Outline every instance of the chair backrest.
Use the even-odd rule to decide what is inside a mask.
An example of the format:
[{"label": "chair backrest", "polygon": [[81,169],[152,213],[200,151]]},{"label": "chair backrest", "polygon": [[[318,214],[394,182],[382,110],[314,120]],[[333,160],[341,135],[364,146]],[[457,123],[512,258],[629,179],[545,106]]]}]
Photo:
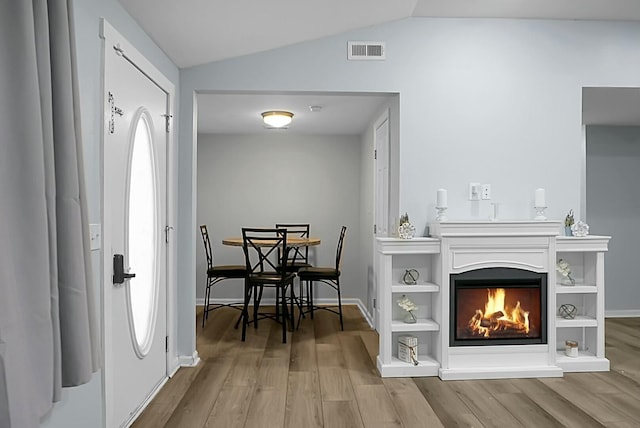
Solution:
[{"label": "chair backrest", "polygon": [[342,255],[345,235],[346,233],[346,226],[342,226],[337,246],[336,253],[336,269],[339,273],[341,269],[342,257]]},{"label": "chair backrest", "polygon": [[212,251],[208,232],[207,227],[206,225],[200,225],[200,230],[202,237],[206,255],[208,268],[214,267],[213,266],[213,255]]},{"label": "chair backrest", "polygon": [[249,275],[268,272],[285,274],[289,249],[287,246],[287,229],[277,228],[242,228],[243,246],[247,271]]},{"label": "chair backrest", "polygon": [[[278,223],[274,226],[279,229],[286,229],[289,237],[309,238],[310,234],[310,224],[292,223]],[[294,265],[296,263],[309,263],[309,246],[302,246],[300,247],[292,247],[289,252],[288,257],[288,261],[290,265]]]}]

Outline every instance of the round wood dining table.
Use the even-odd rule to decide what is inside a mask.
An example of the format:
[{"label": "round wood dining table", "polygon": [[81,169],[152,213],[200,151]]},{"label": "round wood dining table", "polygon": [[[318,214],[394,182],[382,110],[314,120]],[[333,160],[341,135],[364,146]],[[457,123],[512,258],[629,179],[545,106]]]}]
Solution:
[{"label": "round wood dining table", "polygon": [[[296,247],[315,246],[321,244],[321,239],[316,237],[303,238],[299,237],[287,237],[287,247]],[[234,246],[243,246],[243,241],[242,237],[229,237],[223,239],[222,242],[223,245]],[[264,245],[269,245],[267,240]]]}]

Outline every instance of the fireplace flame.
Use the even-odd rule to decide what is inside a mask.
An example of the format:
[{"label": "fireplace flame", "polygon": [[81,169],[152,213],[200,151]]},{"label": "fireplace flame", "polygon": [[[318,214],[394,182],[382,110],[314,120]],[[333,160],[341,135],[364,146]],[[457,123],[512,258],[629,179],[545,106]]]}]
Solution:
[{"label": "fireplace flame", "polygon": [[484,311],[480,309],[476,309],[475,313],[469,322],[470,329],[476,334],[486,337],[490,337],[491,332],[503,331],[507,330],[525,334],[529,334],[529,312],[522,309],[519,300],[514,308],[510,308],[505,305],[506,290],[502,288],[495,289],[489,289]]}]

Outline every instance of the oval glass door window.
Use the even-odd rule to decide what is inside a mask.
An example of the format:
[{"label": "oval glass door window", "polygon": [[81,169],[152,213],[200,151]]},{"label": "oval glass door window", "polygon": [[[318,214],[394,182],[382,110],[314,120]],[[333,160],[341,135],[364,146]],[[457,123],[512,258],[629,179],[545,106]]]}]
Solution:
[{"label": "oval glass door window", "polygon": [[147,112],[143,110],[136,115],[138,119],[131,122],[136,126],[131,145],[127,199],[127,250],[129,267],[136,276],[127,282],[129,306],[129,317],[134,347],[137,355],[142,359],[150,350],[155,324],[158,289],[157,254],[158,236],[156,201],[157,201],[157,191],[152,134]]}]

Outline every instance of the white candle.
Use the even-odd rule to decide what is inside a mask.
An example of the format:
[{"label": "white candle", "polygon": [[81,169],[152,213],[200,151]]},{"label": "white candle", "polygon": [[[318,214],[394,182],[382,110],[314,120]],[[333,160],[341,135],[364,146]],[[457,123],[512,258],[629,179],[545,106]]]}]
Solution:
[{"label": "white candle", "polygon": [[545,194],[545,189],[541,188],[537,188],[535,192],[535,207],[546,207]]},{"label": "white candle", "polygon": [[444,208],[447,207],[447,190],[445,189],[438,189],[437,192],[437,201],[436,206],[440,208]]}]

